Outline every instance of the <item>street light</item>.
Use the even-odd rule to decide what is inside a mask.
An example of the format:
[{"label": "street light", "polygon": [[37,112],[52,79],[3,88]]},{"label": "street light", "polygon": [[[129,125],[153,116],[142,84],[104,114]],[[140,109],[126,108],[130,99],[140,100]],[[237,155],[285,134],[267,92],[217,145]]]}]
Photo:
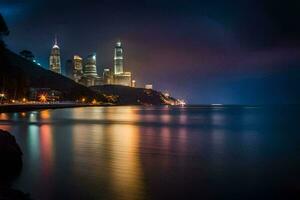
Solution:
[{"label": "street light", "polygon": [[43,94],[39,96],[40,103],[41,102],[43,103],[47,102],[47,95]]},{"label": "street light", "polygon": [[3,104],[3,100],[5,97],[5,93],[0,93],[1,100],[1,104]]}]

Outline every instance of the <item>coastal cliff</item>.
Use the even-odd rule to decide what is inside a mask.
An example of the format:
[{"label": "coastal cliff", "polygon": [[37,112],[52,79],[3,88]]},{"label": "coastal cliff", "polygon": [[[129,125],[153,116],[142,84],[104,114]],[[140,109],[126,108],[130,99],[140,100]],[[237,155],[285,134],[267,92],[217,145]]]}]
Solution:
[{"label": "coastal cliff", "polygon": [[114,103],[121,105],[174,105],[178,104],[178,100],[174,98],[167,96],[166,96],[160,92],[151,89],[137,88],[130,87],[126,86],[116,85],[100,85],[102,86],[97,86],[89,87],[93,90],[101,93],[107,98],[111,98]]}]

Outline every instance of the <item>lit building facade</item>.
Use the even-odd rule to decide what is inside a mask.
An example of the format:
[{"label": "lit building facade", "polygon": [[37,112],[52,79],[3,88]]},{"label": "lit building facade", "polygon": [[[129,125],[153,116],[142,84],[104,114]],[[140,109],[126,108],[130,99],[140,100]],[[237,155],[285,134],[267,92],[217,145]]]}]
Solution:
[{"label": "lit building facade", "polygon": [[85,60],[85,64],[83,70],[83,75],[86,76],[96,77],[99,75],[97,75],[96,58],[96,54],[92,54],[88,56]]},{"label": "lit building facade", "polygon": [[131,86],[131,72],[124,72],[124,68],[123,63],[124,65],[124,60],[123,53],[124,53],[122,45],[120,41],[119,40],[116,44],[114,51],[114,69],[113,80],[113,84],[118,85]]},{"label": "lit building facade", "polygon": [[131,83],[131,87],[136,87],[136,80],[132,80]]},{"label": "lit building facade", "polygon": [[108,85],[113,84],[113,74],[112,74],[110,69],[109,68],[105,68],[103,72],[103,84]]},{"label": "lit building facade", "polygon": [[85,59],[84,64],[83,73],[83,77],[82,77],[80,82],[84,85],[88,87],[102,84],[102,79],[98,76],[97,72],[96,61],[96,54],[91,54]]},{"label": "lit building facade", "polygon": [[61,74],[61,66],[60,53],[60,49],[58,45],[57,44],[57,40],[55,37],[55,43],[53,47],[52,48],[51,53],[49,59],[49,67],[51,71]]},{"label": "lit building facade", "polygon": [[153,85],[151,84],[146,84],[145,87],[145,89],[153,89]]},{"label": "lit building facade", "polygon": [[119,40],[116,44],[114,51],[114,73],[115,75],[120,74],[124,73],[123,72],[123,50],[122,45],[120,41]]},{"label": "lit building facade", "polygon": [[79,82],[83,75],[83,60],[80,56],[76,55],[74,55],[73,60],[73,79],[75,82]]},{"label": "lit building facade", "polygon": [[130,88],[131,84],[131,72],[123,72],[122,74],[118,74],[114,75],[114,84],[116,85],[120,85],[129,86]]},{"label": "lit building facade", "polygon": [[[124,71],[123,60],[123,49],[120,41],[116,43],[114,51],[114,65],[113,69],[107,68],[104,69],[102,76],[98,76],[97,69],[96,55],[95,53],[88,56],[84,59],[78,55],[74,55],[72,60],[67,60],[66,65],[66,76],[78,83],[83,85],[87,87],[98,85],[110,85],[110,84],[127,86],[130,87],[136,87],[136,83],[134,79],[133,81],[131,72]],[[50,65],[51,70],[61,74],[60,61],[59,48],[56,41],[53,47],[50,58]]]}]

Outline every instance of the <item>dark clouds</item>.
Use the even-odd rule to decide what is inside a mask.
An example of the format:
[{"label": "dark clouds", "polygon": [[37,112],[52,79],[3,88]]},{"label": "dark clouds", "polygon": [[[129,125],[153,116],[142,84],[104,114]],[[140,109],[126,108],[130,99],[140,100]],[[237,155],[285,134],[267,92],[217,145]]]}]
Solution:
[{"label": "dark clouds", "polygon": [[[221,0],[199,1],[157,0],[123,1],[119,0],[81,1],[76,0],[72,1],[53,0],[45,1],[21,1],[12,0],[0,3],[0,10],[7,19],[11,34],[7,40],[8,46],[16,51],[24,49],[31,49],[41,62],[46,66],[54,34],[58,34],[63,58],[64,61],[77,52],[84,56],[96,50],[99,71],[105,66],[112,66],[112,55],[114,42],[119,38],[123,41],[126,55],[126,69],[133,71],[140,85],[151,82],[158,89],[167,89],[176,95],[186,97],[190,103],[212,103],[217,102],[231,103],[292,102],[296,101],[292,94],[295,94],[294,87],[288,87],[289,83],[294,85],[297,78],[289,76],[291,70],[298,70],[300,62],[300,3],[290,0],[283,1],[251,0]],[[258,88],[264,88],[271,91],[274,82],[278,87],[277,98],[267,93],[259,92]],[[280,91],[289,98],[279,97]]]}]

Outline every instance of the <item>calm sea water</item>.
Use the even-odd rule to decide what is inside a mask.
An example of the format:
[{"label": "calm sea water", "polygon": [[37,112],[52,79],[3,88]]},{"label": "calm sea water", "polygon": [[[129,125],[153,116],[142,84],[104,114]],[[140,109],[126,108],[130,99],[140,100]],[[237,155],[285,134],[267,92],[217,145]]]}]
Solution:
[{"label": "calm sea water", "polygon": [[31,198],[44,200],[51,199],[174,199],[267,199],[281,196],[287,199],[300,196],[300,108],[296,106],[250,107],[201,107],[194,106],[181,108],[167,107],[96,107],[49,110],[20,113],[0,114],[0,128],[10,131],[16,138],[24,151],[24,167],[21,175],[13,187],[31,194]]}]

